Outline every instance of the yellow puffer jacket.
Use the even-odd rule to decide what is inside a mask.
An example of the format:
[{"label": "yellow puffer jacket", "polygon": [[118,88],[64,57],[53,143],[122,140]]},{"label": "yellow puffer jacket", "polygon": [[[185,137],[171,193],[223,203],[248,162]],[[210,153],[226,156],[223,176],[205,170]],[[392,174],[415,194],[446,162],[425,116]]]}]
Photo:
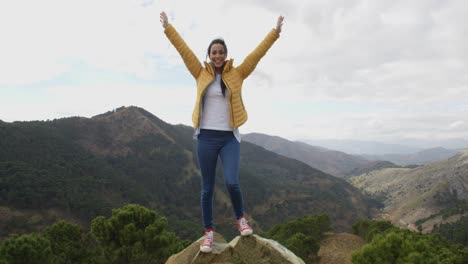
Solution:
[{"label": "yellow puffer jacket", "polygon": [[[268,34],[262,42],[258,45],[254,51],[250,53],[238,67],[233,67],[233,59],[226,61],[222,74],[222,78],[229,92],[230,98],[229,103],[231,127],[236,129],[247,121],[247,113],[243,103],[241,94],[243,81],[251,74],[260,60],[279,37],[279,34],[273,29]],[[210,83],[214,80],[215,73],[213,64],[205,62],[203,66],[189,47],[170,23],[165,29],[165,34],[180,54],[187,68],[196,80],[197,86],[197,96],[194,110],[192,115],[193,127],[199,128],[201,103],[206,89]]]}]

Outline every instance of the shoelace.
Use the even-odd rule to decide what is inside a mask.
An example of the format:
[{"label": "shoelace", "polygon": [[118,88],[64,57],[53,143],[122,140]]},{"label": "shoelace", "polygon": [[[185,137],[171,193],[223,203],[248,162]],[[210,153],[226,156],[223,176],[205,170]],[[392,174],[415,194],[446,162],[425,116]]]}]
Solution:
[{"label": "shoelace", "polygon": [[239,220],[239,226],[241,230],[248,229],[250,229],[250,225],[249,227],[248,222],[245,218],[243,218]]},{"label": "shoelace", "polygon": [[210,246],[212,245],[213,237],[214,236],[210,235],[208,233],[205,235],[205,239],[204,239],[202,244],[203,246],[207,245],[205,246]]}]

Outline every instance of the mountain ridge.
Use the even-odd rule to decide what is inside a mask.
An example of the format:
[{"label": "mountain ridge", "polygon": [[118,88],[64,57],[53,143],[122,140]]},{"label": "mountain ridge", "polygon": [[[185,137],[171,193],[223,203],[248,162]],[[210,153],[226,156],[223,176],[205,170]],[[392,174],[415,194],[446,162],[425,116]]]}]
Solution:
[{"label": "mountain ridge", "polygon": [[[32,214],[39,216],[36,224],[27,226],[27,216],[4,223],[0,223],[1,237],[9,227],[20,233],[53,220],[55,214],[40,216],[53,209],[57,211],[56,215],[82,222],[88,221],[98,215],[109,215],[111,210],[126,203],[136,203],[158,211],[169,218],[172,227],[182,238],[192,238],[201,226],[198,194],[200,178],[194,153],[193,129],[189,126],[168,124],[144,109],[132,106],[119,108],[91,118],[75,117],[41,121],[4,123],[0,125],[0,146],[4,151],[0,153],[0,204],[13,212],[40,209]],[[301,162],[284,157],[247,142],[241,142],[241,157],[240,180],[243,188],[246,213],[258,231],[266,229],[279,222],[308,214],[324,213],[329,214],[338,230],[348,230],[352,222],[369,216],[370,205],[365,197],[354,187],[345,181],[319,171]],[[232,209],[221,179],[217,178],[215,204],[215,224],[219,231],[229,237],[235,233],[232,217]]]},{"label": "mountain ridge", "polygon": [[468,139],[444,139],[446,140],[430,139],[426,140],[420,139],[409,139],[401,138],[394,140],[394,143],[382,141],[352,140],[354,139],[301,139],[299,140],[311,145],[324,147],[326,148],[344,152],[353,155],[369,156],[392,155],[410,155],[424,150],[441,148],[458,151],[461,149],[468,147]]},{"label": "mountain ridge", "polygon": [[374,141],[357,140],[341,139],[324,139],[322,140],[304,139],[299,140],[311,145],[320,146],[331,149],[344,152],[353,155],[363,155],[367,154],[372,155],[387,154],[391,153],[398,154],[408,154],[416,152],[422,150],[423,148],[404,145],[392,143],[386,143]]},{"label": "mountain ridge", "polygon": [[448,149],[440,147],[425,149],[414,153],[408,154],[396,154],[374,155],[361,155],[365,158],[371,160],[384,160],[392,162],[401,166],[416,165],[425,165],[434,162],[447,159],[453,156],[458,153],[461,149]]},{"label": "mountain ridge", "polygon": [[304,162],[312,167],[338,177],[344,177],[350,170],[367,164],[369,161],[361,157],[351,155],[338,151],[328,149],[321,147],[312,146],[306,143],[298,141],[294,142],[280,137],[257,133],[252,133],[243,135],[243,140],[251,142],[264,148],[284,156]]}]

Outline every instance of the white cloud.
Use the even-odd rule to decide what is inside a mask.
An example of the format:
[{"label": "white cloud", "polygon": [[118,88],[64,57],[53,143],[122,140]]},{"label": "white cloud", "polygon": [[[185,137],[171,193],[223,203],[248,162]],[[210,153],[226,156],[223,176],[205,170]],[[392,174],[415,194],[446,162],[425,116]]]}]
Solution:
[{"label": "white cloud", "polygon": [[53,78],[67,70],[66,64],[72,61],[80,61],[93,67],[100,69],[132,74],[142,78],[149,78],[149,71],[155,69],[153,55],[162,53],[164,45],[160,39],[159,32],[154,32],[155,26],[159,24],[159,17],[153,8],[144,8],[136,1],[113,1],[109,0],[93,1],[67,1],[46,0],[42,1],[11,1],[2,5],[0,13],[0,30],[4,33],[2,47],[0,51],[1,58],[0,68],[9,74],[1,78],[0,85],[33,83]]},{"label": "white cloud", "polygon": [[460,120],[454,122],[450,124],[449,124],[448,128],[451,129],[455,129],[460,127],[464,125],[465,123],[464,121]]}]

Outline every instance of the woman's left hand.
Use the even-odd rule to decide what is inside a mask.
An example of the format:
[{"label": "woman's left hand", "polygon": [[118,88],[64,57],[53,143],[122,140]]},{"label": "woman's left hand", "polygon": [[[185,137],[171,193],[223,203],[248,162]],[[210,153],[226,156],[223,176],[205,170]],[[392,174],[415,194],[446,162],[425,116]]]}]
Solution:
[{"label": "woman's left hand", "polygon": [[280,34],[282,30],[282,27],[284,18],[283,16],[279,16],[277,22],[276,29],[275,29],[278,34]]}]

